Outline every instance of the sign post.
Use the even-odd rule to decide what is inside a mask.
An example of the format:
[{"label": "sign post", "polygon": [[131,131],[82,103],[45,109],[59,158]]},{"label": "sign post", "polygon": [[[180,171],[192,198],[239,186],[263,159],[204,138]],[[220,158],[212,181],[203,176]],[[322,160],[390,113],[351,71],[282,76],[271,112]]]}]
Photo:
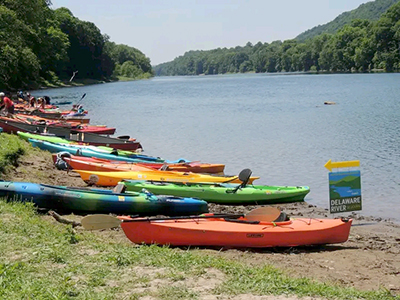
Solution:
[{"label": "sign post", "polygon": [[[358,211],[362,209],[361,184],[361,179],[360,170],[355,171],[329,172],[329,184],[330,206],[330,213],[338,213],[343,212]],[[332,168],[351,167],[355,167],[360,165],[358,161],[332,162],[329,160],[324,166],[331,171],[332,171]]]}]

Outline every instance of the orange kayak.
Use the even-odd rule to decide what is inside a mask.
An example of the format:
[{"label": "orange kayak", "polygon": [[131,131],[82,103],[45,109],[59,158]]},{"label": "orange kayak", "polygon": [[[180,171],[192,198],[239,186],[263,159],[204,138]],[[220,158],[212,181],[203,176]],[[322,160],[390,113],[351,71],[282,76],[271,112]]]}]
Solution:
[{"label": "orange kayak", "polygon": [[[223,164],[213,164],[196,162],[180,163],[168,163],[146,162],[139,162],[135,163],[89,157],[71,155],[71,157],[62,157],[69,164],[72,169],[95,171],[128,171],[151,170],[157,170],[164,169],[170,171],[202,173],[209,173],[214,174],[223,172],[225,165]],[[57,154],[53,154],[53,161],[57,162]]]},{"label": "orange kayak", "polygon": [[[62,157],[62,161],[63,160],[73,169],[91,171],[101,171],[105,172],[110,171],[150,171],[155,170],[135,163],[114,163],[110,161],[106,160],[97,159],[87,157],[70,155],[72,157]],[[53,154],[53,160],[56,164],[57,154]]]},{"label": "orange kayak", "polygon": [[[79,173],[81,177],[86,183],[101,186],[116,186],[121,181],[125,179],[134,180],[165,181],[163,182],[196,182],[227,183],[227,182],[234,183],[242,183],[237,176],[222,176],[201,174],[189,172],[161,171],[155,170],[147,171],[103,172],[95,171],[73,170]],[[249,182],[250,184],[260,177],[250,177]]]},{"label": "orange kayak", "polygon": [[152,244],[182,246],[209,246],[257,248],[272,247],[287,247],[307,245],[329,244],[342,243],[348,240],[352,220],[332,219],[319,219],[303,218],[280,222],[250,222],[243,218],[230,220],[219,218],[179,219],[148,221],[148,219],[139,220],[124,216],[118,218],[122,220],[121,226],[128,239],[137,244]]}]

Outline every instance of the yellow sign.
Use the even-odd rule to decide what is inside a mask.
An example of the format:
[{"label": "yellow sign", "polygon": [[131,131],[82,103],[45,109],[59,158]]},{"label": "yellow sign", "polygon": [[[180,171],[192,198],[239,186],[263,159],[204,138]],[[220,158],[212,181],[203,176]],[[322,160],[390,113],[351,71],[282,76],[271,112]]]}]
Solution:
[{"label": "yellow sign", "polygon": [[333,168],[341,168],[352,167],[356,167],[360,166],[360,161],[358,160],[350,161],[336,162],[332,162],[331,159],[324,165],[329,171],[332,171]]}]

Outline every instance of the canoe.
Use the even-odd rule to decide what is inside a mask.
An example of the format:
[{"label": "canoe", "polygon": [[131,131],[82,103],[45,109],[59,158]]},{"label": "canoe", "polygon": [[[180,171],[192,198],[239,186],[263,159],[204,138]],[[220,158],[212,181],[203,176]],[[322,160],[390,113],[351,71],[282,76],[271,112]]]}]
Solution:
[{"label": "canoe", "polygon": [[231,248],[235,247],[244,248],[287,247],[309,245],[331,244],[342,243],[348,240],[352,220],[340,219],[323,219],[303,218],[295,219],[279,222],[262,222],[248,221],[244,218],[236,219],[213,218],[157,220],[149,222],[147,218],[142,221],[132,221],[137,219],[123,216],[119,217],[122,221],[121,226],[128,239],[137,244],[151,244],[181,246],[214,246]]},{"label": "canoe", "polygon": [[256,185],[248,185],[239,188],[235,191],[238,185],[232,184],[201,184],[195,183],[191,184],[141,181],[129,180],[125,180],[120,183],[125,186],[127,191],[140,191],[144,188],[154,194],[159,195],[171,195],[183,197],[188,196],[204,200],[210,203],[215,203],[225,205],[251,205],[266,204],[283,203],[303,201],[310,190],[308,186],[278,186]]},{"label": "canoe", "polygon": [[[78,173],[79,173],[82,179],[89,185],[108,186],[116,186],[121,181],[125,179],[130,180],[151,180],[156,181],[179,182],[208,182],[225,183],[223,182],[242,183],[237,176],[224,176],[210,175],[187,172],[163,171],[156,170],[148,171],[142,171],[134,172],[136,171],[122,172],[99,172],[95,171],[73,170]],[[251,183],[260,177],[249,177],[249,183]]]},{"label": "canoe", "polygon": [[52,153],[65,152],[75,155],[77,153],[82,156],[93,157],[108,159],[120,160],[134,162],[143,162],[143,160],[139,158],[132,158],[122,157],[107,153],[98,152],[91,149],[83,148],[79,147],[79,145],[69,144],[63,144],[53,143],[41,140],[37,140],[29,138],[28,140],[32,145],[33,147],[37,147],[43,150],[48,151]]},{"label": "canoe", "polygon": [[[61,159],[67,163],[71,169],[75,169],[91,171],[137,171],[138,166],[148,169],[155,170],[160,170],[160,169],[172,171],[200,173],[211,173],[212,167],[207,167],[214,164],[200,163],[177,163],[173,164],[169,163],[153,163],[145,161],[141,162],[133,163],[125,161],[121,161],[95,158],[95,157],[78,156],[70,154],[69,156],[59,155],[59,153],[53,153],[53,162],[56,164]],[[197,165],[204,165],[204,167],[200,167]],[[223,170],[224,164],[223,167],[218,169]]]},{"label": "canoe", "polygon": [[9,201],[33,202],[39,208],[81,213],[112,213],[117,214],[152,215],[185,215],[198,214],[208,212],[207,203],[200,200],[189,198],[183,198],[164,196],[156,196],[150,193],[118,193],[111,190],[68,187],[62,186],[56,186],[23,182],[3,182],[0,182],[0,197],[4,197]]}]

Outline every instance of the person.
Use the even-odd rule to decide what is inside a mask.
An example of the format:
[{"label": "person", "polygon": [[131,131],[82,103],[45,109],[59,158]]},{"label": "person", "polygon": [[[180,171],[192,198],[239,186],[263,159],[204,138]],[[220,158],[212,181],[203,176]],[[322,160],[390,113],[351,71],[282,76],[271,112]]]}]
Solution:
[{"label": "person", "polygon": [[25,100],[24,94],[22,90],[21,90],[17,92],[17,97],[19,101],[21,101]]},{"label": "person", "polygon": [[45,109],[45,104],[46,106],[45,99],[41,97],[40,97],[38,99],[38,107],[42,109]]},{"label": "person", "polygon": [[6,115],[9,116],[14,114],[14,104],[12,100],[5,95],[5,93],[1,92],[0,93],[0,100],[1,98],[0,110],[3,109],[3,112],[6,112]]},{"label": "person", "polygon": [[49,96],[44,96],[44,97],[46,104],[46,105],[50,105],[51,104],[51,100]]},{"label": "person", "polygon": [[30,96],[32,95],[28,92],[26,95],[28,96],[26,97],[30,100],[28,100],[31,107],[36,107],[37,105],[37,101],[35,97],[34,96]]}]

